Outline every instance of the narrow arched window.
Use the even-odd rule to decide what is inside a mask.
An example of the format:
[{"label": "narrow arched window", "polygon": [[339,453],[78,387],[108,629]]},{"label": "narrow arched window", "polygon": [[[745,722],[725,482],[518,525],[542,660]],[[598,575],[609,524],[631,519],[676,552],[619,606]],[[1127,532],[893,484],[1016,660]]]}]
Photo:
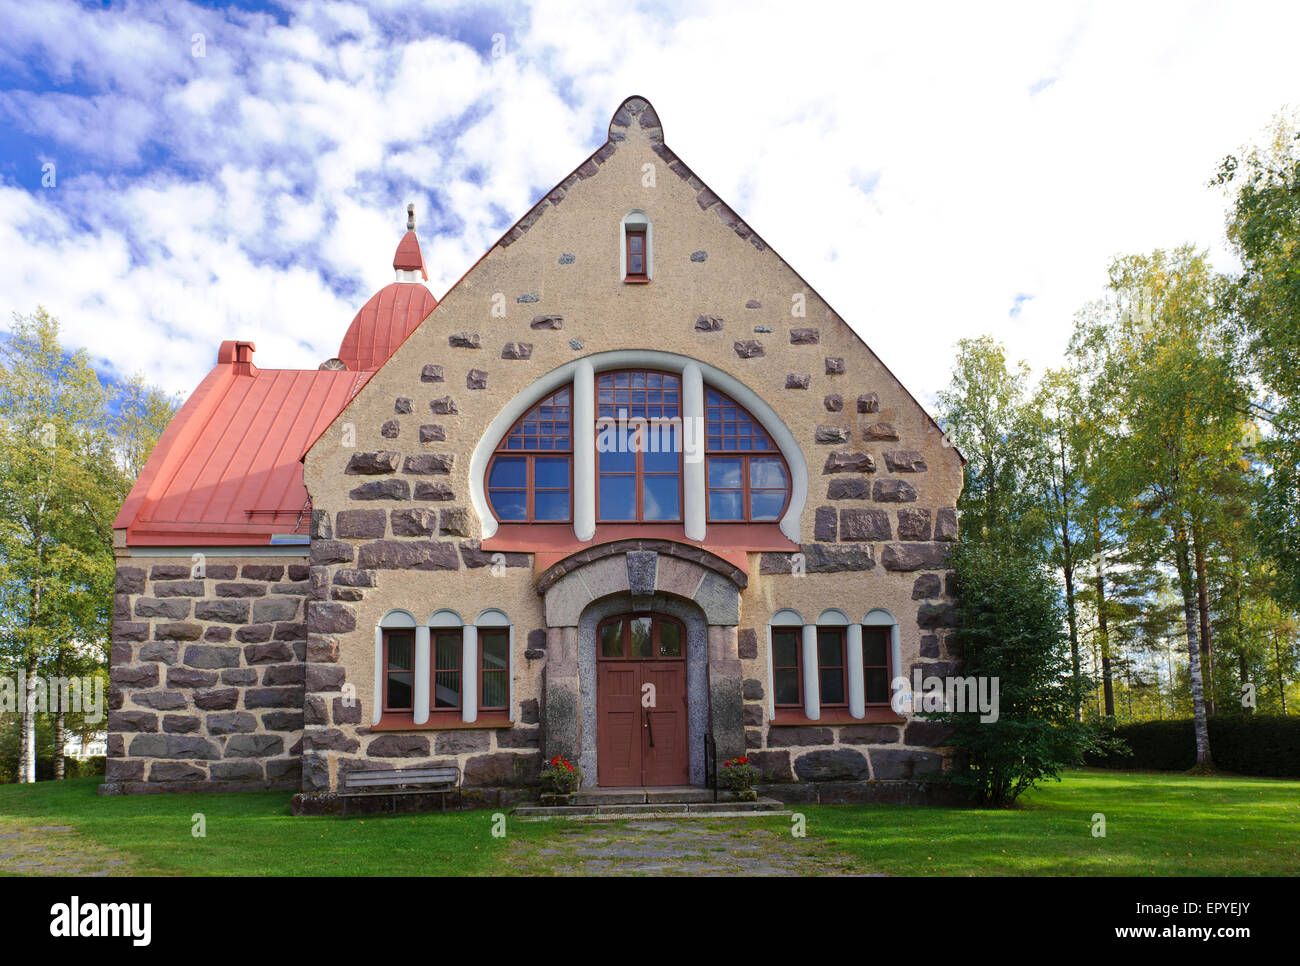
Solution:
[{"label": "narrow arched window", "polygon": [[708,494],[707,508],[709,522],[762,522],[779,520],[790,501],[790,472],[776,445],[759,421],[727,396],[712,388],[706,386],[706,447]]},{"label": "narrow arched window", "polygon": [[566,386],[551,394],[527,412],[501,441],[488,468],[487,491],[490,504],[498,520],[508,522],[562,523],[572,520],[572,386]]},{"label": "narrow arched window", "polygon": [[623,281],[627,283],[648,283],[653,276],[652,228],[648,218],[644,212],[635,210],[625,215],[622,221],[622,244],[620,254]]},{"label": "narrow arched window", "polygon": [[682,487],[681,378],[678,374],[643,370],[600,373],[596,378],[597,520],[601,522],[676,522],[682,519]]}]

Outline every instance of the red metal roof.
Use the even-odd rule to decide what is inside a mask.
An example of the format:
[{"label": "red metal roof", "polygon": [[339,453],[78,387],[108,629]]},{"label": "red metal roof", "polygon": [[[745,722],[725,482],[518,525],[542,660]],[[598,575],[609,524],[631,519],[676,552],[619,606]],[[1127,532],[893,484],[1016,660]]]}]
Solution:
[{"label": "red metal roof", "polygon": [[392,266],[395,270],[420,271],[424,280],[428,279],[420,245],[414,231],[409,229],[400,241],[395,253]]},{"label": "red metal roof", "polygon": [[300,459],[308,445],[337,415],[373,373],[338,370],[261,370],[252,365],[252,343],[224,342],[216,365],[169,424],[113,525],[126,531],[127,545],[267,545],[273,535],[307,534],[311,514]]},{"label": "red metal roof", "polygon": [[423,284],[416,282],[394,282],[386,286],[370,298],[354,318],[343,338],[337,357],[351,370],[376,371],[438,303]]}]

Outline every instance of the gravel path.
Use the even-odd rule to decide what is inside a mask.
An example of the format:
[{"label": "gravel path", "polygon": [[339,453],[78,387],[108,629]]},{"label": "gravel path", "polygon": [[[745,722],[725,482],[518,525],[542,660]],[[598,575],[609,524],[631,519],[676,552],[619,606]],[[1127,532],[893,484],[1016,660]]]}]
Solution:
[{"label": "gravel path", "polygon": [[0,876],[106,876],[131,874],[131,864],[128,859],[77,834],[71,827],[58,825],[29,825],[0,821]]},{"label": "gravel path", "polygon": [[513,873],[533,875],[624,876],[801,876],[857,874],[850,861],[813,837],[797,838],[791,834],[789,818],[743,818],[650,819],[557,823],[553,834],[537,842],[514,841],[507,860]]}]

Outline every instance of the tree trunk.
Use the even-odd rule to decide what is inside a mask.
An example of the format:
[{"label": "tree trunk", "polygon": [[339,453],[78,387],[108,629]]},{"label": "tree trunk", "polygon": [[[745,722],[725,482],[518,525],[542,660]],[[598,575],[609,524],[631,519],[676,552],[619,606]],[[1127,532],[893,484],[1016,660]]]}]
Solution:
[{"label": "tree trunk", "polygon": [[1200,659],[1198,612],[1186,529],[1180,524],[1175,531],[1175,561],[1183,600],[1189,659],[1189,672],[1193,702],[1196,748],[1196,770],[1208,770],[1213,768],[1209,737]]},{"label": "tree trunk", "polygon": [[1192,529],[1195,560],[1198,607],[1199,614],[1201,663],[1207,686],[1206,691],[1206,710],[1208,715],[1215,715],[1215,702],[1214,669],[1209,611],[1208,588],[1202,528],[1198,526]]},{"label": "tree trunk", "polygon": [[25,668],[26,676],[21,711],[21,734],[18,779],[19,783],[34,783],[36,779],[36,753],[34,704],[37,681],[36,673],[37,667],[35,659],[30,658]]},{"label": "tree trunk", "polygon": [[1276,663],[1282,714],[1284,716],[1288,713],[1287,709],[1285,687],[1285,681],[1279,641],[1279,635],[1276,629],[1273,630],[1273,640],[1275,648],[1275,661]]},{"label": "tree trunk", "polygon": [[[1083,722],[1083,693],[1081,672],[1080,649],[1078,637],[1076,608],[1073,579],[1074,575],[1073,566],[1067,563],[1063,568],[1066,594],[1068,626],[1072,665],[1072,679],[1074,692],[1075,717],[1077,722]],[[1068,561],[1068,537],[1066,557]]]},{"label": "tree trunk", "polygon": [[54,716],[54,731],[53,736],[55,753],[54,762],[54,780],[59,781],[63,780],[65,776],[65,771],[63,750],[65,738],[66,711],[63,699],[66,692],[61,685],[64,674],[65,664],[64,654],[61,648],[55,664],[56,677],[54,693],[58,695],[58,704]]},{"label": "tree trunk", "polygon": [[1115,713],[1111,663],[1111,657],[1106,610],[1104,561],[1099,526],[1095,531],[1095,555],[1096,570],[1095,583],[1099,646],[1101,654],[1101,658],[1104,699],[1104,716],[1113,718]]}]

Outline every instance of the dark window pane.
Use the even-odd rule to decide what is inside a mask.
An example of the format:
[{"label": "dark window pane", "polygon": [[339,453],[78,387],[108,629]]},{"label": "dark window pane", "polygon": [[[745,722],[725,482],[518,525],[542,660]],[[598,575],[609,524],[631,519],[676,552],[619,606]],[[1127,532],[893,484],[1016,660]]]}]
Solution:
[{"label": "dark window pane", "polygon": [[459,671],[437,671],[434,676],[434,694],[433,707],[450,709],[460,707],[460,682],[461,676]]},{"label": "dark window pane", "polygon": [[888,664],[888,645],[885,633],[865,630],[863,636],[863,647],[864,665],[871,666],[884,666]]},{"label": "dark window pane", "polygon": [[801,642],[801,636],[798,631],[788,630],[775,630],[773,636],[774,666],[780,667],[784,666],[791,667],[798,665]]},{"label": "dark window pane", "polygon": [[639,254],[632,254],[629,260],[629,274],[636,275],[640,275],[644,274],[643,257]]},{"label": "dark window pane", "polygon": [[482,678],[482,692],[481,707],[487,709],[496,709],[505,708],[507,701],[507,679],[505,673],[497,671],[485,673]]},{"label": "dark window pane", "polygon": [[414,632],[410,631],[387,631],[388,647],[388,667],[393,670],[403,670],[408,671],[413,668]]},{"label": "dark window pane", "polygon": [[527,519],[526,506],[526,491],[520,490],[489,490],[490,499],[494,510],[499,518],[504,521],[521,521]]},{"label": "dark window pane", "polygon": [[742,461],[738,459],[729,459],[709,458],[708,463],[708,483],[710,487],[733,488],[739,489],[742,485]]},{"label": "dark window pane", "polygon": [[601,476],[599,482],[599,496],[600,518],[604,521],[634,520],[636,515],[635,501],[635,476]]},{"label": "dark window pane", "polygon": [[666,520],[676,520],[680,518],[680,510],[679,475],[649,476],[644,478],[643,493],[643,517],[645,521]]},{"label": "dark window pane", "polygon": [[534,520],[539,521],[567,521],[569,517],[569,490],[545,490],[536,492],[534,498]]},{"label": "dark window pane", "polygon": [[480,643],[482,667],[485,671],[497,669],[504,670],[508,665],[509,637],[508,631],[504,630],[480,631]]},{"label": "dark window pane", "polygon": [[751,491],[750,518],[755,521],[769,521],[778,519],[781,510],[785,502],[785,491]]},{"label": "dark window pane", "polygon": [[387,691],[387,708],[394,710],[408,710],[413,708],[412,674],[408,673],[392,673],[388,674]]},{"label": "dark window pane", "polygon": [[820,673],[820,699],[822,704],[841,704],[845,702],[844,689],[844,673],[842,669],[822,669]]},{"label": "dark window pane", "polygon": [[489,476],[489,487],[524,487],[526,482],[526,460],[522,457],[498,457],[493,463],[492,470]]},{"label": "dark window pane", "polygon": [[444,670],[459,671],[461,667],[461,631],[441,631],[435,634],[434,645],[434,666],[436,670]]},{"label": "dark window pane", "polygon": [[659,625],[659,639],[660,643],[659,652],[661,657],[682,657],[682,649],[681,630],[677,624],[667,621],[662,621]]},{"label": "dark window pane", "polygon": [[799,703],[799,689],[798,672],[794,669],[779,669],[774,671],[774,691],[776,703],[780,705],[793,705]]},{"label": "dark window pane", "polygon": [[534,462],[534,486],[548,488],[554,487],[567,488],[569,484],[569,459],[565,457],[537,457]]},{"label": "dark window pane", "polygon": [[819,666],[826,667],[843,667],[843,650],[842,646],[843,638],[838,632],[832,632],[818,631],[818,658]]},{"label": "dark window pane", "polygon": [[710,519],[717,520],[743,520],[743,493],[738,490],[710,490],[708,514]]},{"label": "dark window pane", "polygon": [[601,632],[601,656],[609,658],[623,658],[623,621],[615,620],[604,625]]},{"label": "dark window pane", "polygon": [[886,668],[867,668],[864,672],[865,701],[869,703],[884,703],[889,701],[889,683]]},{"label": "dark window pane", "polygon": [[653,656],[651,652],[651,632],[652,618],[632,618],[631,623],[631,638],[630,657],[647,658]]}]

